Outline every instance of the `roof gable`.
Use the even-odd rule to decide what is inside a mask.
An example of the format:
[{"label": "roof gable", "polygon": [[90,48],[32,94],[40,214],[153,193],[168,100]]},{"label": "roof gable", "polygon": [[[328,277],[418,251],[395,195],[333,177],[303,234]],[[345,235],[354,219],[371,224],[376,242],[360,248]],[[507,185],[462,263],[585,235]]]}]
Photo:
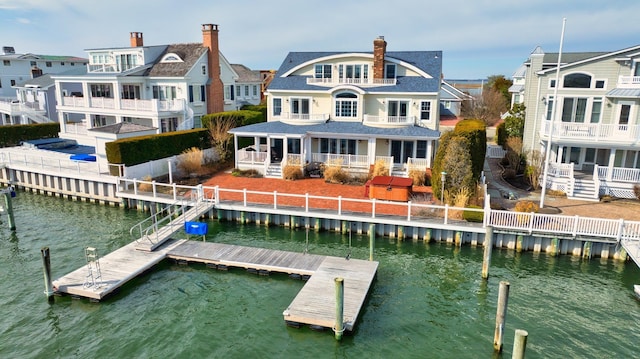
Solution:
[{"label": "roof gable", "polygon": [[[151,77],[184,77],[194,67],[197,62],[208,50],[199,43],[191,43],[187,44],[178,44],[168,45],[165,50],[161,55],[159,60],[148,70],[147,75]],[[180,57],[181,61],[161,61],[165,56],[170,54],[174,54]]]}]

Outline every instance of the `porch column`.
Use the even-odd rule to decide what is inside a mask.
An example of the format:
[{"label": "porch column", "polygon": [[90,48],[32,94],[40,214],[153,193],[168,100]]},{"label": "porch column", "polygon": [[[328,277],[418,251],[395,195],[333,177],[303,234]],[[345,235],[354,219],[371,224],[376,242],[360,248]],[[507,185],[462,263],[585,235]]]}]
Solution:
[{"label": "porch column", "polygon": [[427,161],[427,167],[430,168],[432,167],[431,162],[432,164],[433,154],[433,150],[435,146],[435,140],[432,140],[428,142],[426,157]]},{"label": "porch column", "polygon": [[312,146],[312,138],[306,135],[305,135],[300,138],[301,144],[300,143],[302,154],[301,165],[305,166],[305,163],[310,162],[308,163],[312,162],[312,155],[313,151]]},{"label": "porch column", "polygon": [[[234,153],[237,154],[238,150],[238,138],[237,134],[234,133]],[[234,168],[239,168],[238,165],[238,156],[236,155],[234,155]]]},{"label": "porch column", "polygon": [[[114,101],[115,109],[121,109],[121,90],[119,86],[119,84],[116,80],[116,82],[112,83],[114,95]],[[121,122],[121,120],[119,121],[116,120],[116,122]]]},{"label": "porch column", "polygon": [[369,138],[368,141],[368,156],[370,166],[375,164],[376,156],[376,138]]},{"label": "porch column", "polygon": [[613,176],[613,171],[615,162],[615,158],[617,149],[615,148],[611,148],[607,168],[607,181],[611,181]]},{"label": "porch column", "polygon": [[90,90],[88,83],[84,82],[83,81],[82,86],[83,100],[86,107],[91,107],[90,100],[91,93]]}]

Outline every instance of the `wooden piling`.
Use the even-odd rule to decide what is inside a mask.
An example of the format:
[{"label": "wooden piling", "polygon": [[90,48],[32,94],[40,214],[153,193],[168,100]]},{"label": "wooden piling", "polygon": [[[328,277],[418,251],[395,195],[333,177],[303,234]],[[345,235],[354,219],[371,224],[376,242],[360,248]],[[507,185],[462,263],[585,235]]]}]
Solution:
[{"label": "wooden piling", "polygon": [[343,278],[339,277],[335,278],[336,300],[336,319],[334,333],[335,331],[335,337],[337,340],[341,340],[344,329],[344,322],[343,318],[344,310],[344,282]]},{"label": "wooden piling", "polygon": [[375,240],[376,232],[375,233],[376,225],[372,223],[369,226],[369,261],[373,261],[373,257]]},{"label": "wooden piling", "polygon": [[523,248],[524,236],[522,235],[517,235],[516,238],[516,252],[522,252]]},{"label": "wooden piling", "polygon": [[15,231],[16,229],[13,210],[12,205],[11,194],[10,190],[3,190],[2,193],[4,197],[5,206],[7,213],[10,230]]},{"label": "wooden piling", "polygon": [[513,351],[512,355],[512,359],[525,359],[525,354],[526,344],[528,336],[528,332],[518,328],[515,332]]},{"label": "wooden piling", "polygon": [[462,232],[458,231],[457,230],[454,234],[454,244],[459,247],[462,245]]},{"label": "wooden piling", "polygon": [[53,302],[53,294],[54,294],[51,276],[50,259],[50,251],[49,247],[44,247],[41,249],[41,253],[43,264],[43,268],[45,288],[44,292],[49,302]]},{"label": "wooden piling", "polygon": [[508,302],[509,290],[510,283],[506,281],[501,281],[499,287],[498,306],[497,304],[496,322],[494,334],[494,350],[498,352],[502,352],[504,330],[505,326],[507,311]]},{"label": "wooden piling", "polygon": [[588,242],[584,242],[583,249],[583,253],[582,258],[587,259],[591,259],[592,253],[592,242],[586,241]]},{"label": "wooden piling", "polygon": [[489,269],[491,258],[491,254],[493,243],[493,226],[487,226],[486,229],[484,244],[483,262],[482,267],[482,278],[487,279],[489,275]]}]

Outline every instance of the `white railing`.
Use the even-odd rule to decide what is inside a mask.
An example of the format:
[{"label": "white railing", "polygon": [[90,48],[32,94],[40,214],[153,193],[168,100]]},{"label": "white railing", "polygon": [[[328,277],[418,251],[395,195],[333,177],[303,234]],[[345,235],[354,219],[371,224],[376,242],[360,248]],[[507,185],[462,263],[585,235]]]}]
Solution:
[{"label": "white railing", "polygon": [[[279,210],[283,213],[306,213],[310,215],[331,215],[343,216],[347,215],[364,218],[375,218],[392,215],[400,217],[395,222],[408,222],[420,226],[428,226],[434,223],[450,224],[467,222],[450,218],[456,214],[459,218],[462,211],[484,213],[484,222],[477,227],[492,226],[496,229],[516,230],[528,233],[551,234],[563,234],[574,237],[585,236],[600,241],[640,240],[640,221],[632,221],[585,217],[516,212],[491,209],[486,199],[484,209],[463,208],[421,203],[384,201],[380,200],[319,196],[307,194],[282,193],[277,191],[269,192],[240,189],[225,189],[218,186],[178,186],[174,184],[161,184],[156,182],[120,179],[118,188],[132,190],[137,194],[144,195],[170,197],[176,200],[187,196],[192,191],[196,192],[203,198],[214,202],[216,206],[226,203],[239,210],[239,206],[263,211],[265,205],[275,210]],[[148,190],[142,191],[142,186]]]},{"label": "white railing", "polygon": [[618,81],[618,85],[640,85],[640,76],[619,76]]},{"label": "white railing", "polygon": [[396,85],[397,81],[396,79],[376,79],[370,78],[366,79],[346,78],[317,78],[311,77],[307,79],[307,84],[317,85],[321,85],[334,86],[342,84],[364,85],[373,86],[391,86]]},{"label": "white railing", "polygon": [[29,168],[30,170],[38,168],[45,170],[56,172],[63,172],[79,174],[88,174],[103,175],[102,170],[107,171],[107,168],[101,168],[99,162],[77,160],[73,160],[66,158],[51,156],[45,156],[30,154],[28,150],[22,150],[6,151],[0,151],[0,163],[10,167],[24,166]]},{"label": "white railing", "polygon": [[330,118],[328,113],[316,114],[300,114],[285,112],[281,112],[280,116],[276,116],[278,119],[283,120],[306,121],[311,121],[309,122],[318,121],[326,121]]},{"label": "white railing", "polygon": [[640,125],[600,124],[602,123],[579,123],[553,122],[553,127],[551,130],[551,121],[543,120],[543,124],[540,131],[540,135],[545,138],[549,136],[549,131],[552,130],[553,139],[570,139],[586,141],[619,142],[625,143],[630,142],[634,142],[640,140]]},{"label": "white railing", "polygon": [[287,154],[286,158],[283,164],[283,166],[290,165],[294,166],[292,165],[302,166],[303,162],[301,154]]},{"label": "white railing", "polygon": [[426,170],[429,166],[430,168],[428,159],[422,158],[408,158],[407,161],[407,168],[410,169],[418,168],[421,170]]},{"label": "white railing", "polygon": [[186,105],[184,99],[165,100],[151,99],[142,100],[140,99],[125,99],[117,100],[112,98],[98,97],[92,97],[88,98],[80,97],[63,97],[62,102],[64,106],[86,108],[113,109],[118,109],[135,111],[156,113],[164,111],[170,111],[175,112],[180,111],[184,111]]},{"label": "white railing", "polygon": [[574,170],[574,163],[565,164],[551,163],[549,165],[549,175],[554,177],[563,178],[573,178]]},{"label": "white railing", "polygon": [[364,114],[364,123],[367,124],[390,125],[412,125],[416,123],[416,116],[382,116],[368,115]]},{"label": "white railing", "polygon": [[87,128],[85,124],[81,123],[67,123],[64,125],[65,133],[69,134],[84,135],[88,134],[87,133]]},{"label": "white railing", "polygon": [[312,153],[312,162],[318,162],[334,164],[339,164],[345,167],[350,168],[368,168],[369,166],[368,155],[359,155],[339,154],[317,153]]},{"label": "white railing", "polygon": [[610,168],[601,166],[597,166],[597,175],[598,179],[603,180],[618,182],[640,183],[640,169],[632,168],[628,168],[616,167]]},{"label": "white railing", "polygon": [[236,159],[238,163],[249,164],[265,163],[267,159],[267,152],[259,152],[251,150],[241,149],[236,152]]}]

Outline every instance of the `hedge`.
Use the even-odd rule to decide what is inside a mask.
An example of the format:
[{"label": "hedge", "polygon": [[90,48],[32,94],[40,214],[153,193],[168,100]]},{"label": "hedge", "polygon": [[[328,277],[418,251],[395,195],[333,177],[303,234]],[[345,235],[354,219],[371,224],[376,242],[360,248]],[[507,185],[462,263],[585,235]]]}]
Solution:
[{"label": "hedge", "polygon": [[55,123],[32,124],[26,125],[14,125],[0,126],[0,147],[10,147],[19,145],[22,141],[49,138],[57,138],[60,131],[59,123],[55,122]]}]

